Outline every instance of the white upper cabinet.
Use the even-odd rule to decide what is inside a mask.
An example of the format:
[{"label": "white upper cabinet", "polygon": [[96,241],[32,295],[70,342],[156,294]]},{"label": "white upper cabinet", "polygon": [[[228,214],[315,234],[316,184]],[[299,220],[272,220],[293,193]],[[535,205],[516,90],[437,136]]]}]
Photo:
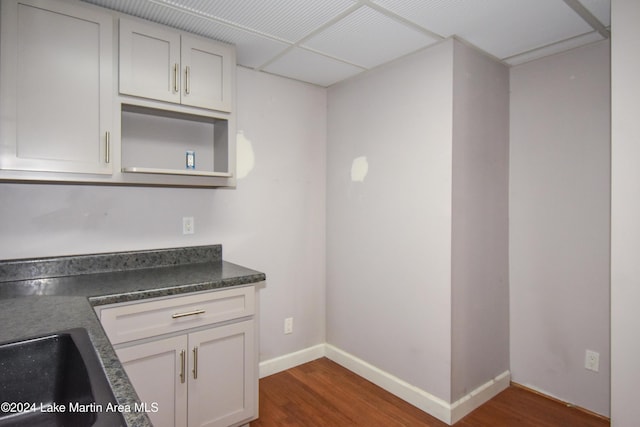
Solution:
[{"label": "white upper cabinet", "polygon": [[119,93],[132,95],[169,102],[180,103],[180,35],[163,27],[136,22],[121,18],[119,23],[120,27],[119,74]]},{"label": "white upper cabinet", "polygon": [[0,0],[0,181],[51,182],[77,182],[103,184],[202,187],[235,187],[235,50],[232,46],[73,0]]},{"label": "white upper cabinet", "polygon": [[52,0],[3,0],[1,4],[0,79],[0,170],[61,172],[94,174],[112,174],[109,142],[113,124],[112,61],[112,16],[95,9]]},{"label": "white upper cabinet", "polygon": [[207,109],[230,112],[232,108],[232,80],[235,64],[235,52],[230,46],[176,32],[166,28],[124,18],[120,18],[119,93]]},{"label": "white upper cabinet", "polygon": [[198,38],[182,35],[182,41],[181,58],[184,71],[184,88],[182,92],[182,103],[191,106],[224,111],[230,111],[232,107],[231,102],[231,90],[232,86],[229,80],[234,72],[235,62],[235,52],[231,46],[209,42]]}]

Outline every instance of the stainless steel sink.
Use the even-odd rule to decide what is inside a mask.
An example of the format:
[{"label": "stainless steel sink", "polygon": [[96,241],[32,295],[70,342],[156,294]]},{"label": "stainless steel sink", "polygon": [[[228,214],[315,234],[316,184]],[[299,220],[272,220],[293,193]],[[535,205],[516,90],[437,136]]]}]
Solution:
[{"label": "stainless steel sink", "polygon": [[93,346],[85,329],[72,329],[43,336],[8,343],[0,344],[0,426],[124,426],[125,423],[121,413],[114,409],[117,404]]}]

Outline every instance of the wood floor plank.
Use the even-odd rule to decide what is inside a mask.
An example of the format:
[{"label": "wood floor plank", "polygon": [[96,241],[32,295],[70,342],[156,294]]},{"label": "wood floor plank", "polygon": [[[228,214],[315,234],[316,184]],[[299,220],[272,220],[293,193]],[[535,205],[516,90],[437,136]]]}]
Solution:
[{"label": "wood floor plank", "polygon": [[[251,427],[333,427],[340,426],[393,427],[448,427],[444,423],[326,358],[322,358],[264,378],[260,380],[260,418],[251,423]],[[610,426],[608,420],[581,411],[522,388],[512,386],[454,425],[456,427],[600,427]]]},{"label": "wood floor plank", "polygon": [[516,386],[512,386],[475,411],[456,425],[456,427],[474,427],[495,426],[497,421],[503,427],[555,427],[562,426],[597,427],[610,426],[608,420],[589,414],[574,407],[569,406]]},{"label": "wood floor plank", "polygon": [[[404,406],[411,406],[391,395],[387,393],[382,394],[377,386],[346,370],[335,376],[336,369],[344,369],[327,360],[326,363],[311,365],[317,368],[313,371],[307,371],[303,373],[298,371],[294,375],[301,381],[312,381],[316,389],[330,400],[334,408],[342,413],[351,420],[351,425],[357,425],[365,418],[368,425],[372,427],[400,427],[415,424],[416,420],[410,416],[412,414]],[[389,395],[394,397],[392,401],[388,401]],[[371,418],[366,414],[376,414]],[[346,400],[344,396],[351,396]],[[357,389],[357,393],[352,392]]]},{"label": "wood floor plank", "polygon": [[[341,385],[340,390],[344,392],[344,395],[353,394],[356,389],[358,397],[366,401],[369,407],[374,414],[374,418],[377,418],[379,413],[383,412],[387,417],[400,425],[405,426],[419,425],[420,423],[437,426],[446,425],[436,419],[396,396],[384,391],[379,387],[367,380],[331,361],[327,359],[318,364],[325,369],[327,381],[333,384],[339,383]],[[345,401],[349,400],[341,397],[337,397]],[[340,375],[335,374],[339,371]]]}]

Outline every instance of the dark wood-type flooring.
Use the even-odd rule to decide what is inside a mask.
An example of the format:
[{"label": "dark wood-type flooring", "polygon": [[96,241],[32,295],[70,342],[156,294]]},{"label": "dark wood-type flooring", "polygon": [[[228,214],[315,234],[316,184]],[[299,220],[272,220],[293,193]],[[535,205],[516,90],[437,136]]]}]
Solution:
[{"label": "dark wood-type flooring", "polygon": [[[260,410],[259,419],[251,423],[251,427],[301,426],[306,427],[321,426],[325,427],[348,426],[385,427],[406,426],[447,427],[446,423],[440,421],[326,358],[322,358],[264,378],[260,380]],[[458,422],[454,427],[597,427],[609,426],[609,421],[516,386],[512,386]]]}]

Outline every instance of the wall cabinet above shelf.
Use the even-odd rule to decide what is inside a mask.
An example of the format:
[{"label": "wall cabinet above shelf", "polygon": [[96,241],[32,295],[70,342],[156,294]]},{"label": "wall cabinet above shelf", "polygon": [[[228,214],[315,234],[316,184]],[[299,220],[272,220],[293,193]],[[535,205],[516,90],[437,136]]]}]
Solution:
[{"label": "wall cabinet above shelf", "polygon": [[164,27],[124,18],[120,18],[119,93],[220,111],[232,111],[232,85],[230,81],[235,70],[235,54],[231,46],[192,36]]}]

